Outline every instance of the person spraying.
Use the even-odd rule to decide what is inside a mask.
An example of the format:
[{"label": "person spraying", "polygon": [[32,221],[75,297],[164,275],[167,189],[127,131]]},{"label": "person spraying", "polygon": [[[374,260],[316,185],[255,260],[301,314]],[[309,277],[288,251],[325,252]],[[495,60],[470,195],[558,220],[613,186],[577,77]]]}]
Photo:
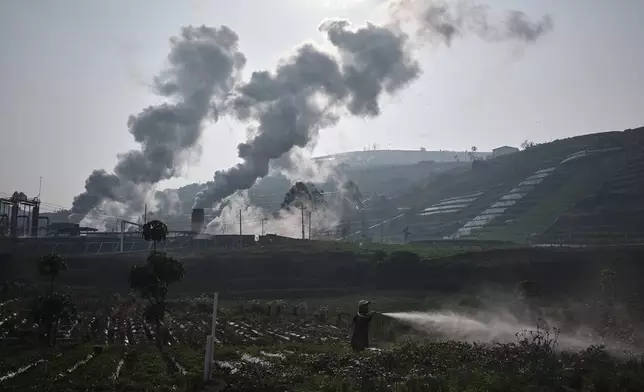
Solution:
[{"label": "person spraying", "polygon": [[369,311],[369,307],[370,301],[362,300],[358,302],[358,309],[357,313],[354,317],[352,323],[351,345],[353,350],[356,352],[361,351],[369,347],[369,324],[371,321],[374,313]]}]

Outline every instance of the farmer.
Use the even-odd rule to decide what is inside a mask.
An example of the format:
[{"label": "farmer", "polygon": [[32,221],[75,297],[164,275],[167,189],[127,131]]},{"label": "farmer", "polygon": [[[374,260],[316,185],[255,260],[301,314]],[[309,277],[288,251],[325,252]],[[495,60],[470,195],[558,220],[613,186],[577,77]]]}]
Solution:
[{"label": "farmer", "polygon": [[353,350],[357,352],[363,350],[369,346],[369,338],[368,334],[369,324],[372,319],[373,313],[369,311],[369,307],[370,301],[360,300],[358,304],[358,310],[352,321],[352,326],[351,345]]}]

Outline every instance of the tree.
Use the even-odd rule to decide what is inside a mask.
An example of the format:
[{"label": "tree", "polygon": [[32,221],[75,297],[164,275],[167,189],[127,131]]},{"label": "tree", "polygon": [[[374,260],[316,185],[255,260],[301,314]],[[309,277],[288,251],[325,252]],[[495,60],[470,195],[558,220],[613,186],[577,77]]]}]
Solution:
[{"label": "tree", "polygon": [[289,190],[285,195],[283,202],[281,206],[284,209],[289,209],[293,206],[300,208],[310,203],[312,199],[312,196],[306,184],[302,182],[296,182]]},{"label": "tree", "polygon": [[41,295],[32,310],[34,322],[40,325],[43,332],[42,335],[46,337],[49,345],[54,347],[59,326],[60,320],[71,320],[76,314],[76,308],[73,299],[70,294],[58,293],[53,293],[45,295]]},{"label": "tree", "polygon": [[66,262],[63,257],[54,252],[51,253],[41,257],[38,263],[38,271],[41,276],[50,279],[50,293],[53,294],[54,290],[55,281],[61,272],[67,270],[67,266]]},{"label": "tree", "polygon": [[166,225],[162,222],[158,220],[153,220],[143,225],[143,238],[147,241],[153,241],[153,253],[156,252],[156,246],[157,242],[165,241],[168,233],[168,229]]},{"label": "tree", "polygon": [[470,158],[472,161],[476,160],[476,158],[475,154],[477,151],[478,150],[476,146],[472,146],[471,148],[471,152],[469,154]]},{"label": "tree", "polygon": [[526,150],[530,148],[535,147],[537,144],[531,141],[525,140],[521,144],[521,149]]},{"label": "tree", "polygon": [[296,182],[285,195],[281,208],[289,210],[293,205],[297,208],[310,208],[311,210],[315,210],[325,204],[324,192],[316,187],[312,184],[306,184],[302,182]]},{"label": "tree", "polygon": [[43,327],[43,336],[47,336],[48,344],[54,346],[60,320],[66,318],[71,318],[76,312],[72,298],[69,294],[54,293],[55,281],[62,271],[67,270],[67,264],[63,257],[53,252],[40,258],[37,265],[39,274],[49,280],[50,284],[49,293],[39,296],[38,300],[32,309],[34,321]]},{"label": "tree", "polygon": [[166,296],[170,285],[179,281],[186,275],[182,263],[167,254],[159,252],[153,252],[148,256],[146,264],[133,266],[129,275],[129,286],[134,290],[143,298],[148,301],[144,314],[145,319],[155,324],[155,335],[158,347],[162,347],[161,325],[167,309],[166,302]]}]

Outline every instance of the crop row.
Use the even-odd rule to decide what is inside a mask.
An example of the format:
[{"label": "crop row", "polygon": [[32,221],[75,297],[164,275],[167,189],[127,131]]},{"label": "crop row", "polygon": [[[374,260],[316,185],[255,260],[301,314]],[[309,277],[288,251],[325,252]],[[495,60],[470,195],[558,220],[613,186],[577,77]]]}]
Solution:
[{"label": "crop row", "polygon": [[[345,333],[333,325],[318,322],[312,323],[288,321],[278,318],[271,320],[258,320],[251,317],[231,320],[225,316],[219,317],[215,339],[219,344],[249,344],[285,342],[315,342],[322,343],[342,340]],[[63,340],[82,340],[108,345],[122,345],[126,347],[149,343],[155,340],[156,328],[134,311],[116,311],[112,308],[106,315],[82,313],[59,327],[57,338]],[[187,319],[168,315],[162,330],[166,332],[164,337],[165,345],[184,344],[197,348],[204,344],[206,335],[210,334],[210,316],[206,314],[196,314]],[[0,338],[18,338],[27,331],[35,332],[39,327],[29,320],[29,311],[25,309],[17,309],[0,314]]]},{"label": "crop row", "polygon": [[[46,385],[54,384],[68,390],[102,390],[134,387],[139,388],[180,387],[199,378],[203,363],[204,344],[211,328],[209,313],[168,314],[162,326],[164,349],[160,351],[154,346],[156,327],[142,318],[142,312],[135,308],[114,307],[104,312],[83,312],[60,326],[58,337],[61,341],[58,349],[29,348],[16,343],[14,350],[5,350],[0,361],[0,389],[10,391],[24,390],[28,384],[45,389]],[[251,355],[243,352],[243,345],[266,346],[275,344],[322,343],[342,341],[344,333],[335,326],[285,318],[249,317],[234,317],[223,312],[218,320],[215,342],[218,346],[233,348],[240,351],[237,359],[232,362],[263,364],[280,359],[285,353]],[[16,337],[21,330],[38,328],[29,321],[28,309],[12,307],[9,313],[5,308],[2,314],[5,321],[0,329],[1,336]],[[220,364],[219,368],[228,366],[229,370],[237,366]]]}]

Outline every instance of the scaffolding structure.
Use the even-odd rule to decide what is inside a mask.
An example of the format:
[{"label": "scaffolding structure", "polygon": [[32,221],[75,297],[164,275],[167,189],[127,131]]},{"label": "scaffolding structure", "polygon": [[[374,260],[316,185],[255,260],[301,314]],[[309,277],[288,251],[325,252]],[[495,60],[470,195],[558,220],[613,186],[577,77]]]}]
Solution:
[{"label": "scaffolding structure", "polygon": [[10,198],[0,198],[0,237],[8,237],[12,238],[27,237],[38,237],[40,227],[39,223],[41,219],[39,212],[40,210],[40,201],[37,197],[30,199],[22,192],[14,192]]}]

